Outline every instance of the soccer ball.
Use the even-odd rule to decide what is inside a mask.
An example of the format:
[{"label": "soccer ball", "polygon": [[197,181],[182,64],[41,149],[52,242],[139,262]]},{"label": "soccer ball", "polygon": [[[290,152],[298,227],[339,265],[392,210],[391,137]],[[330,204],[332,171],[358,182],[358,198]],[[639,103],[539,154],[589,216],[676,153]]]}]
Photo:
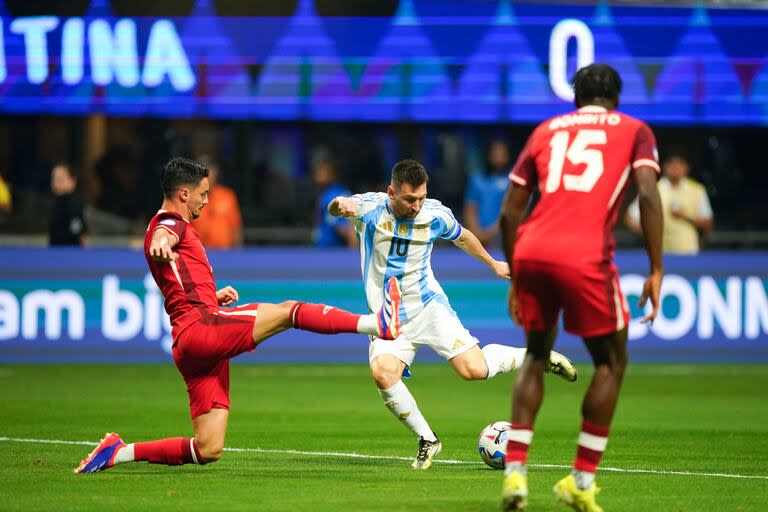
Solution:
[{"label": "soccer ball", "polygon": [[489,466],[494,469],[504,469],[507,440],[507,432],[511,427],[511,423],[504,421],[497,421],[486,426],[481,433],[479,437],[477,447],[483,461]]}]

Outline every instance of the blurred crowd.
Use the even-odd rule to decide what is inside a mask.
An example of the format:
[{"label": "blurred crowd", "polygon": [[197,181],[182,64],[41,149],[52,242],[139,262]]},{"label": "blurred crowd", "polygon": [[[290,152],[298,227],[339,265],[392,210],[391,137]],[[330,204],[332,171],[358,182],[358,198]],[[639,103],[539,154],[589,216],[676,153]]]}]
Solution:
[{"label": "blurred crowd", "polygon": [[[357,245],[352,224],[327,214],[327,205],[335,196],[386,190],[390,165],[407,156],[422,161],[430,173],[430,195],[446,204],[487,247],[499,247],[498,212],[508,181],[507,177],[529,128],[392,126],[346,125],[275,125],[240,129],[207,127],[200,136],[194,123],[156,128],[138,126],[132,135],[110,145],[89,164],[75,151],[62,151],[71,159],[62,161],[44,153],[38,159],[7,157],[9,167],[0,171],[0,241],[3,234],[46,234],[49,245],[92,245],[111,237],[120,237],[122,244],[140,245],[148,220],[160,204],[159,175],[163,164],[170,156],[183,155],[197,159],[209,168],[211,175],[210,202],[194,225],[206,247],[220,249],[267,243],[312,244],[323,247]],[[660,137],[663,177],[659,183],[666,221],[664,247],[667,253],[694,254],[706,245],[713,228],[717,206],[739,196],[744,177],[739,162],[722,151],[711,151],[707,162],[688,145],[665,145]],[[641,245],[637,204],[632,202],[634,191],[629,189],[621,215],[624,245]],[[731,229],[750,213],[748,201],[741,201],[744,211],[727,216]],[[765,229],[759,214],[751,229]],[[730,175],[722,176],[724,166]]]}]

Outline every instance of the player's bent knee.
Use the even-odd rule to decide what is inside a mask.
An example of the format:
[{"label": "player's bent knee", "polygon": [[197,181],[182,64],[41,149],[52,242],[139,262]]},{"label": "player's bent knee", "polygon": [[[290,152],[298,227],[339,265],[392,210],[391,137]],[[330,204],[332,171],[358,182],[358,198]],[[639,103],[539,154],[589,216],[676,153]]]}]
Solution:
[{"label": "player's bent knee", "polygon": [[293,320],[291,317],[294,307],[297,303],[297,301],[285,301],[275,305],[276,309],[277,308],[282,319],[280,323],[281,327],[288,328],[293,325]]},{"label": "player's bent knee", "polygon": [[401,375],[394,372],[381,372],[377,373],[373,373],[373,377],[379,389],[388,389],[392,387],[397,384],[401,377]]},{"label": "player's bent knee", "polygon": [[210,463],[215,462],[221,458],[223,451],[223,445],[217,445],[203,445],[199,446],[199,451],[206,464]]},{"label": "player's bent knee", "polygon": [[293,308],[297,303],[297,301],[285,301],[278,304],[277,305],[281,312],[285,314],[286,317],[290,317],[291,311],[292,313]]},{"label": "player's bent knee", "polygon": [[389,364],[382,362],[377,357],[370,365],[373,378],[379,389],[388,389],[395,385],[401,379],[402,371],[396,364]]},{"label": "player's bent knee", "polygon": [[485,379],[488,375],[488,369],[487,365],[483,364],[472,364],[474,365],[469,365],[463,368],[459,375],[465,380],[481,380]]}]

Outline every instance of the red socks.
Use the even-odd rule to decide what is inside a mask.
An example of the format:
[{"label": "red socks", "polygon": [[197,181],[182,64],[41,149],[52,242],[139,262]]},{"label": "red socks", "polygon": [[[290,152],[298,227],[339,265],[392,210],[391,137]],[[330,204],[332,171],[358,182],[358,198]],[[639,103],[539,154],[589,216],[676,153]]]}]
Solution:
[{"label": "red socks", "polygon": [[599,463],[607,445],[609,426],[594,424],[585,420],[582,423],[581,432],[578,439],[578,445],[576,458],[574,464],[574,470],[591,473],[595,473]]},{"label": "red socks", "polygon": [[525,464],[527,459],[528,450],[532,440],[533,432],[533,427],[515,424],[512,424],[510,429],[507,432],[507,450],[505,464],[516,463]]},{"label": "red socks", "polygon": [[318,304],[298,302],[293,306],[291,313],[291,322],[294,328],[325,334],[348,333],[358,333],[358,323],[361,315],[355,314],[329,306],[322,304]]},{"label": "red socks", "polygon": [[155,441],[139,443],[134,443],[134,461],[147,461],[154,464],[162,464],[174,466],[193,463],[194,464],[206,464],[201,456],[197,447],[197,441],[192,438],[169,438]]}]

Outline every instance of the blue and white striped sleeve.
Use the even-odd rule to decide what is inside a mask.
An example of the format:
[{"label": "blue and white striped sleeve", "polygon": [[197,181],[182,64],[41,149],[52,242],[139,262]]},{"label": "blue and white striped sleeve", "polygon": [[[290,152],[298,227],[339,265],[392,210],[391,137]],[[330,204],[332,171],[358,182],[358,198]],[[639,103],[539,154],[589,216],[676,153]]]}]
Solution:
[{"label": "blue and white striped sleeve", "polygon": [[451,210],[439,203],[437,203],[436,213],[436,217],[440,220],[442,229],[439,237],[451,241],[456,240],[461,235],[462,229],[461,225],[457,220]]},{"label": "blue and white striped sleeve", "polygon": [[350,198],[357,206],[355,217],[358,220],[362,219],[364,215],[377,207],[380,203],[380,193],[372,192],[361,194],[356,194],[350,197]]}]

